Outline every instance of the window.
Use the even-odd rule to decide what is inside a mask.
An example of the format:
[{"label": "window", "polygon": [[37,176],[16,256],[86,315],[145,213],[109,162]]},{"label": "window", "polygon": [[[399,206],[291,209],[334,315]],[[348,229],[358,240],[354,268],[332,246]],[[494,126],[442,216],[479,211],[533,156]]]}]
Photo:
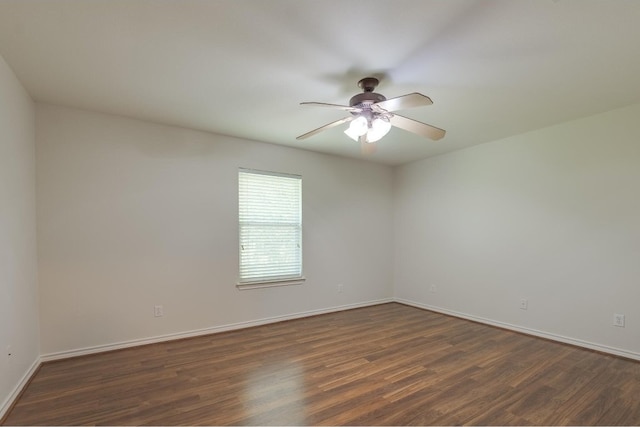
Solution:
[{"label": "window", "polygon": [[239,169],[239,250],[240,266],[238,286],[245,288],[294,284],[302,283],[302,239],[301,194],[302,181],[300,176],[244,169]]}]

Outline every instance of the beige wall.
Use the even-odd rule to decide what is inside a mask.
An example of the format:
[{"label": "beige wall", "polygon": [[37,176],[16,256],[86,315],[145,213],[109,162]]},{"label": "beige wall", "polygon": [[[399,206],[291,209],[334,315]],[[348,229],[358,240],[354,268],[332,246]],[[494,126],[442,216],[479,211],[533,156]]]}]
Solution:
[{"label": "beige wall", "polygon": [[[640,318],[637,304],[640,299],[640,119],[640,104],[413,163],[397,169],[394,177],[395,233],[395,284],[397,297],[424,306],[495,322],[605,350],[640,358]],[[614,313],[626,314],[626,328],[612,327]],[[528,299],[528,311],[518,308],[522,298]]]},{"label": "beige wall", "polygon": [[[36,244],[35,165],[34,106],[29,96],[4,60],[0,56],[0,419],[16,390],[39,357]],[[8,345],[12,355],[8,356]]]},{"label": "beige wall", "polygon": [[[190,331],[391,298],[392,294],[392,170],[386,166],[107,115],[38,104],[37,111],[38,228],[42,342],[44,355]],[[237,173],[239,166],[303,175],[303,244],[305,285],[238,291],[236,287],[238,266]],[[154,318],[153,305],[163,304],[165,317]],[[344,292],[337,292],[337,284],[344,284]]]}]

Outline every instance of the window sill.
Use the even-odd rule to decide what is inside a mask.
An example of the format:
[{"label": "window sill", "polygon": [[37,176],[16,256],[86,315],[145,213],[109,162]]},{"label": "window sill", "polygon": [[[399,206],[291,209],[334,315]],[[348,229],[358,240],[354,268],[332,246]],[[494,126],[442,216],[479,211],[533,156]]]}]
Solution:
[{"label": "window sill", "polygon": [[306,277],[298,277],[300,278],[285,279],[281,280],[263,281],[252,282],[242,283],[237,283],[236,286],[239,290],[246,290],[262,288],[274,287],[285,286],[298,285],[302,284],[306,281]]}]

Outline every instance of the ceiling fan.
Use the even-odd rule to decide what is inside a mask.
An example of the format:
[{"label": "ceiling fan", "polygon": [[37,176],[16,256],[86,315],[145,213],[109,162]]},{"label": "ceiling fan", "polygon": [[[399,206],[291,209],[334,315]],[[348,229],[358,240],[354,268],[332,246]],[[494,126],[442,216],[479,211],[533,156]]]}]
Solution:
[{"label": "ceiling fan", "polygon": [[345,132],[352,140],[368,143],[376,142],[388,133],[391,127],[394,126],[433,140],[440,140],[445,134],[445,130],[396,114],[395,111],[409,108],[432,105],[432,101],[429,97],[416,92],[389,99],[373,91],[379,83],[379,79],[372,77],[365,77],[358,82],[358,86],[364,91],[350,98],[349,106],[315,102],[302,102],[301,105],[308,105],[334,108],[348,111],[351,115],[318,128],[297,137],[297,140],[305,139],[327,129],[346,123],[350,123],[349,127]]}]

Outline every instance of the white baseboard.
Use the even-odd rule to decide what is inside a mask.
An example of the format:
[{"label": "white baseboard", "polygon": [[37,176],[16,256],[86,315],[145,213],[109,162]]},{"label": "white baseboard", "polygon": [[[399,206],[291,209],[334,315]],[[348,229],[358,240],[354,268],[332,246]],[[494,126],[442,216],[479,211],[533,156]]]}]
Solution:
[{"label": "white baseboard", "polygon": [[539,337],[597,351],[636,360],[640,360],[640,354],[622,349],[612,347],[555,334],[502,322],[459,312],[400,298],[394,298],[394,301],[403,304],[464,319],[506,329],[525,334]]},{"label": "white baseboard", "polygon": [[44,362],[97,353],[162,342],[199,336],[223,332],[290,320],[323,314],[376,305],[393,302],[393,298],[382,299],[321,309],[313,310],[243,322],[218,326],[183,332],[121,342],[45,354],[41,356],[41,361]]},{"label": "white baseboard", "polygon": [[0,420],[2,420],[9,410],[25,386],[27,385],[31,378],[37,370],[41,363],[41,359],[38,357],[32,364],[22,377],[11,393],[8,396],[0,406]]}]

